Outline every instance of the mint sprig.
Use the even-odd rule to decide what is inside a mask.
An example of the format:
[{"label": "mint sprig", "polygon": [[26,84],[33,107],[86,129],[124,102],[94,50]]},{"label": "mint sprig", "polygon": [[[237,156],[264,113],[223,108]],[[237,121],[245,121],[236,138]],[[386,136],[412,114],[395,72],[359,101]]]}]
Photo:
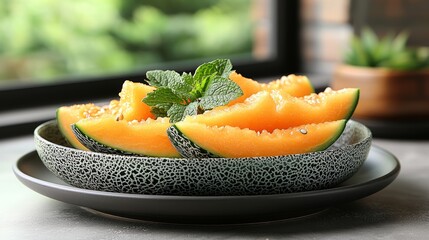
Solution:
[{"label": "mint sprig", "polygon": [[194,74],[186,73],[180,74],[174,71],[169,70],[165,71],[160,70],[148,71],[146,75],[148,83],[157,89],[150,93],[141,101],[152,107],[151,108],[152,113],[158,117],[170,117],[170,122],[177,122],[182,120],[188,115],[194,115],[202,113],[207,110],[210,110],[218,106],[226,105],[231,101],[243,95],[243,92],[237,84],[229,79],[229,75],[232,69],[232,65],[229,59],[220,59],[200,65],[196,70]]}]

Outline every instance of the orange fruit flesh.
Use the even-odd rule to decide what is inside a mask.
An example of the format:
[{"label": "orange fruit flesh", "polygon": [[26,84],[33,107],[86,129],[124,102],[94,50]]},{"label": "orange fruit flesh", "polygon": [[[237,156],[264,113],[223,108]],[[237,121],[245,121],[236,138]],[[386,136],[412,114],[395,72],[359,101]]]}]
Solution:
[{"label": "orange fruit flesh", "polygon": [[256,93],[262,90],[261,86],[258,82],[253,80],[249,78],[247,78],[233,71],[230,75],[229,78],[233,81],[238,85],[239,85],[242,91],[243,91],[243,95],[235,99],[228,104],[228,106],[235,105],[233,104],[244,102],[247,98]]},{"label": "orange fruit flesh", "polygon": [[153,87],[140,83],[128,81],[125,81],[119,94],[121,100],[112,100],[109,105],[100,107],[92,103],[84,104],[77,104],[69,106],[63,106],[57,109],[57,119],[59,128],[61,132],[72,146],[78,149],[85,150],[89,150],[80,143],[74,135],[70,126],[82,119],[89,118],[94,118],[106,115],[111,115],[119,119],[123,119],[129,121],[136,120],[140,121],[149,118],[155,118],[149,106],[142,102],[142,99],[150,92],[154,90]]},{"label": "orange fruit flesh", "polygon": [[335,91],[328,89],[325,92],[317,94],[313,94],[299,98],[293,97],[281,91],[275,90],[269,91],[262,91],[249,97],[244,103],[239,103],[229,107],[216,108],[201,115],[190,116],[186,117],[184,121],[203,123],[210,126],[223,126],[227,125],[242,128],[247,128],[257,131],[267,131],[271,132],[277,129],[285,129],[311,123],[319,123],[343,119],[348,119],[356,106],[359,95],[359,89],[346,89]]},{"label": "orange fruit flesh", "polygon": [[82,145],[74,135],[72,130],[71,125],[75,123],[81,119],[92,117],[97,117],[108,114],[116,114],[119,109],[118,102],[117,100],[112,100],[109,105],[101,107],[96,105],[92,103],[84,104],[78,104],[70,106],[64,106],[57,109],[57,120],[59,128],[61,132],[72,146],[78,149],[85,150],[89,150],[84,146]]},{"label": "orange fruit flesh", "polygon": [[243,92],[242,96],[230,102],[228,106],[243,102],[252,95],[264,90],[281,90],[293,96],[297,97],[301,97],[309,94],[314,93],[314,89],[311,83],[307,77],[294,75],[284,76],[277,80],[272,81],[268,83],[260,83],[249,78],[247,78],[239,74],[234,71],[230,74],[229,78],[233,81],[238,85],[239,85]]},{"label": "orange fruit flesh", "polygon": [[264,90],[278,90],[283,89],[284,92],[289,94],[292,96],[297,97],[301,97],[314,93],[314,89],[311,83],[308,78],[304,76],[292,75],[287,75],[289,76],[284,76],[277,80],[269,82],[270,83],[262,83],[261,85],[261,89]]},{"label": "orange fruit flesh", "polygon": [[312,124],[286,129],[278,129],[270,133],[265,131],[260,133],[247,129],[242,129],[230,126],[218,127],[209,126],[200,123],[182,122],[176,123],[176,126],[183,135],[202,148],[219,156],[232,158],[243,157],[272,156],[294,154],[305,153],[324,149],[332,144],[341,134],[345,126],[346,120],[338,120],[336,121],[328,122],[317,124]]},{"label": "orange fruit flesh", "polygon": [[151,108],[142,101],[148,93],[152,92],[155,88],[142,83],[128,81],[124,81],[121,92],[119,93],[120,99],[121,111],[124,120],[130,121],[135,120],[139,120],[137,121],[148,119],[146,118],[151,118],[155,119],[155,116],[151,112]]},{"label": "orange fruit flesh", "polygon": [[121,150],[148,156],[169,157],[179,157],[180,155],[168,139],[167,132],[168,127],[171,125],[168,118],[158,118],[154,120],[150,118],[144,121],[135,121],[117,120],[111,116],[103,116],[103,117],[87,119],[83,119],[76,123],[76,126],[86,135],[96,141],[109,147]]}]

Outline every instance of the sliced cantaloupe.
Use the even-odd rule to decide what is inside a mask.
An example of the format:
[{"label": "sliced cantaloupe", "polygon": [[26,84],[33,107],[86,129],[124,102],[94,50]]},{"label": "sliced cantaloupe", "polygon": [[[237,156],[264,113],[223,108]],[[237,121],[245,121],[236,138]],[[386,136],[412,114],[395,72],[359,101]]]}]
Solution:
[{"label": "sliced cantaloupe", "polygon": [[292,96],[297,97],[301,97],[314,93],[314,88],[311,83],[309,79],[305,76],[293,75],[283,76],[280,79],[276,80],[266,83],[261,83],[261,86],[262,90],[278,90],[283,89],[284,92],[289,94]]},{"label": "sliced cantaloupe", "polygon": [[125,154],[134,154],[158,157],[178,157],[181,156],[168,139],[167,130],[171,125],[168,118],[158,118],[154,120],[150,118],[142,121],[134,121],[118,120],[111,116],[104,116],[96,118],[89,118],[80,120],[73,125],[74,133],[82,144],[92,151],[108,153]]},{"label": "sliced cantaloupe", "polygon": [[247,78],[233,71],[230,75],[229,78],[233,81],[238,85],[239,85],[243,92],[242,96],[232,101],[228,105],[230,106],[239,103],[244,102],[247,98],[256,93],[265,90],[281,90],[293,96],[297,97],[301,97],[309,94],[314,93],[314,89],[311,83],[307,77],[303,76],[292,75],[284,76],[279,79],[266,83],[260,83],[249,78]]},{"label": "sliced cantaloupe", "polygon": [[146,104],[142,101],[148,93],[152,92],[155,88],[145,84],[126,80],[123,84],[121,92],[119,94],[120,98],[121,112],[124,120],[130,121],[135,120],[139,121],[144,120],[148,118],[152,118],[155,119],[155,116],[151,112],[151,108]]},{"label": "sliced cantaloupe", "polygon": [[252,95],[262,90],[261,86],[258,82],[253,80],[249,78],[247,78],[233,71],[230,75],[229,78],[237,84],[241,89],[243,93],[243,95],[231,101],[228,105],[230,106],[235,104],[238,103],[245,102],[243,101]]},{"label": "sliced cantaloupe", "polygon": [[144,84],[130,81],[125,81],[119,94],[121,100],[112,100],[109,105],[103,106],[98,106],[92,103],[84,104],[79,104],[68,106],[63,106],[57,109],[56,116],[59,128],[61,132],[69,143],[75,148],[83,150],[89,150],[78,141],[72,131],[71,125],[82,119],[89,118],[94,118],[106,115],[111,115],[119,119],[124,119],[129,121],[136,120],[140,121],[149,118],[155,118],[149,106],[142,102],[142,99],[150,92],[154,90],[154,88]]},{"label": "sliced cantaloupe", "polygon": [[107,114],[111,114],[115,115],[119,110],[119,102],[116,100],[112,100],[109,105],[103,106],[98,106],[92,103],[84,104],[79,104],[68,106],[63,106],[57,109],[56,114],[57,123],[60,131],[68,142],[74,147],[78,149],[85,150],[89,150],[80,143],[73,133],[71,125],[75,123],[81,119],[92,117],[98,117]]},{"label": "sliced cantaloupe", "polygon": [[212,126],[208,126],[204,124],[192,122],[178,122],[168,129],[168,133],[171,140],[183,157],[226,157],[230,158],[268,156],[274,156],[305,153],[310,152],[324,150],[336,141],[345,128],[346,120],[335,121],[316,124],[310,124],[288,129],[277,129],[271,133],[266,131],[261,133],[248,129],[241,129],[237,127],[226,126],[220,127]]},{"label": "sliced cantaloupe", "polygon": [[323,92],[318,94],[312,94],[298,98],[278,90],[266,91],[259,92],[246,99],[244,103],[239,103],[232,106],[216,108],[203,114],[191,116],[187,116],[184,121],[202,123],[211,126],[233,126],[241,128],[247,128],[257,131],[267,131],[271,132],[277,129],[284,129],[311,123],[319,123],[344,119],[349,119],[354,111],[358,102],[359,96],[359,89],[345,89],[334,91],[329,88]]}]

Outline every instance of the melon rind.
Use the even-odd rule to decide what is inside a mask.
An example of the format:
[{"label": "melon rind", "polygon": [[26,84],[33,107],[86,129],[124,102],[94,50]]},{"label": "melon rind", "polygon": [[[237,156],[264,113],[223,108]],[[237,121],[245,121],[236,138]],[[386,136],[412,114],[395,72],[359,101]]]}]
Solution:
[{"label": "melon rind", "polygon": [[[193,123],[179,122],[168,128],[167,133],[170,140],[175,147],[184,158],[190,158],[230,157],[231,158],[268,156],[298,154],[320,151],[324,150],[331,146],[342,134],[348,121],[343,119],[335,121],[324,123],[304,125],[288,129],[279,130],[275,133],[260,133],[247,129],[240,129],[235,127],[225,126],[220,128],[197,123]],[[302,134],[298,132],[303,129],[310,129],[311,133]],[[320,141],[308,142],[308,138],[320,139]],[[223,139],[221,144],[215,141],[211,141],[211,139]],[[189,130],[195,132],[194,129],[200,129],[194,134],[190,133]],[[236,147],[241,145],[248,146],[244,148]],[[222,132],[221,130],[228,130],[228,133]],[[265,141],[270,142],[268,147]],[[271,142],[272,138],[276,140]],[[317,131],[321,131],[319,135]],[[272,154],[275,152],[280,154]],[[243,138],[250,137],[247,139]]]},{"label": "melon rind", "polygon": [[174,126],[169,127],[167,131],[167,134],[174,147],[178,150],[182,157],[189,158],[210,158],[221,157],[208,151],[194,143],[193,141],[188,138],[182,133],[180,131],[177,127],[178,126],[172,125]]},{"label": "melon rind", "polygon": [[61,125],[62,120],[61,111],[63,110],[62,108],[58,108],[56,111],[56,117],[58,124],[58,126],[59,130],[64,137],[68,144],[69,144],[75,148],[77,149],[84,150],[90,150],[84,146],[86,145],[81,144],[79,140],[77,139],[75,135],[71,134],[70,133],[69,128],[68,130],[66,125],[65,127],[62,123]]},{"label": "melon rind", "polygon": [[353,104],[351,104],[349,111],[345,116],[344,118],[346,119],[350,119],[354,113],[356,108],[357,108],[358,102],[359,104],[360,94],[360,90],[361,89],[357,88],[354,90],[356,91],[355,98],[353,102]]},{"label": "melon rind", "polygon": [[320,123],[344,119],[349,119],[352,115],[358,103],[360,92],[358,88],[346,89],[335,91],[328,88],[323,93],[313,94],[298,98],[290,95],[281,91],[262,91],[249,97],[245,102],[236,104],[228,107],[219,107],[198,115],[186,116],[185,121],[202,123],[211,126],[229,126],[238,127],[243,129],[247,128],[257,131],[267,131],[271,132],[276,129],[285,129],[302,125],[314,123]]},{"label": "melon rind", "polygon": [[180,157],[179,153],[171,143],[168,138],[167,133],[167,128],[171,125],[168,118],[158,118],[157,120],[149,119],[145,121],[132,121],[118,120],[111,116],[99,117],[101,118],[84,119],[74,124],[72,128],[77,139],[86,147],[91,151],[104,153],[124,155],[134,155],[158,157]]},{"label": "melon rind", "polygon": [[144,156],[146,156],[142,154],[139,154],[111,147],[101,143],[98,141],[90,137],[82,131],[75,125],[77,124],[73,124],[71,127],[74,134],[81,144],[91,151],[96,152],[111,154],[127,155]]}]

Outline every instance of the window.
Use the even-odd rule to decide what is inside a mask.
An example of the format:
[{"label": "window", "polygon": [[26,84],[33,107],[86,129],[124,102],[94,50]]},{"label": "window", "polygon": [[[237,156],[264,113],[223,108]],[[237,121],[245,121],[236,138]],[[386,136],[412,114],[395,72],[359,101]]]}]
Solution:
[{"label": "window", "polygon": [[12,118],[19,118],[19,112],[74,102],[97,101],[116,97],[124,80],[144,81],[146,71],[153,69],[172,69],[189,72],[201,63],[220,57],[231,59],[236,70],[246,76],[255,78],[299,72],[298,1],[264,0],[208,0],[189,3],[187,0],[175,1],[173,7],[171,2],[158,0],[138,1],[103,0],[15,0],[7,2],[0,7],[0,38],[3,42],[0,47],[0,97],[0,116],[5,116],[0,122],[0,134],[5,131],[14,132],[9,126],[18,126],[24,133],[33,128],[38,121],[21,119],[18,125]]}]

